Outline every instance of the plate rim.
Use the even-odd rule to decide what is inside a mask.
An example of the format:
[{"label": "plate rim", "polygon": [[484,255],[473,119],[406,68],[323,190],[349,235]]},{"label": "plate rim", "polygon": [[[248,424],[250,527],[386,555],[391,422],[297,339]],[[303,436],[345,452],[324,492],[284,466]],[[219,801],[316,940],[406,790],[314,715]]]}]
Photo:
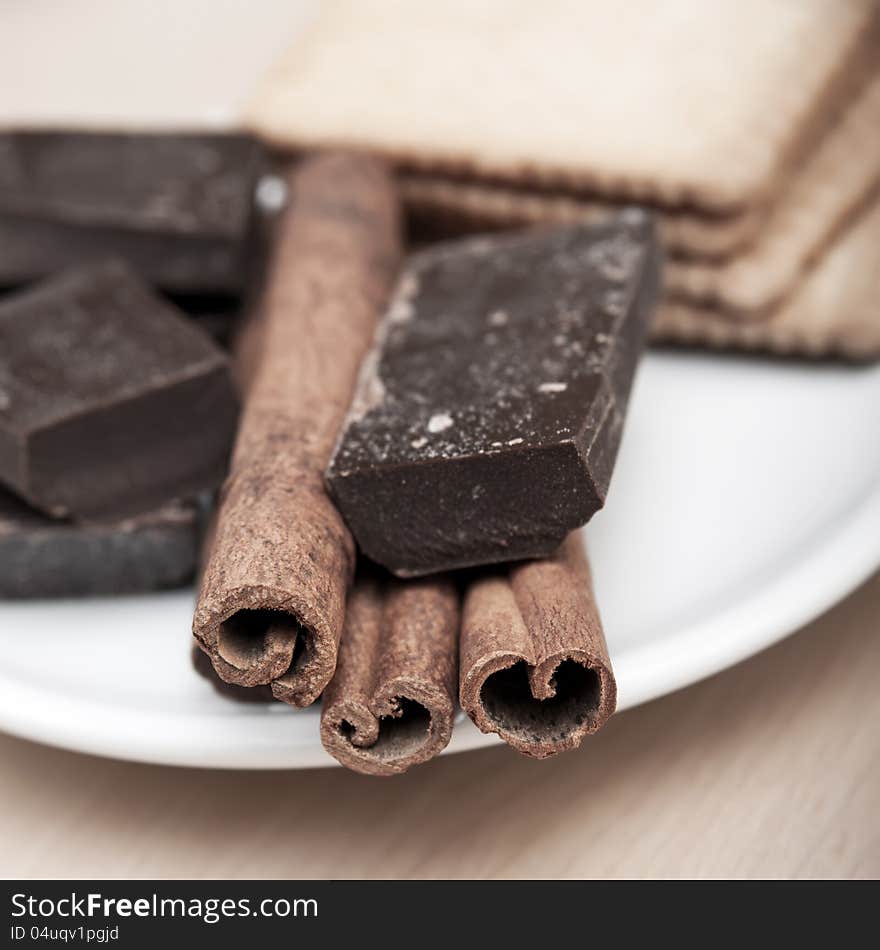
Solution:
[{"label": "plate rim", "polygon": [[[625,648],[613,658],[619,685],[618,711],[632,708],[700,681],[758,653],[795,632],[849,594],[880,567],[880,478],[870,479],[840,497],[841,508],[835,516],[816,526],[816,534],[797,548],[797,554],[767,573],[765,582],[751,588],[748,595],[699,617],[657,640]],[[20,680],[0,667],[0,730],[23,739],[67,750],[149,764],[240,770],[300,769],[338,765],[315,740],[283,735],[290,717],[269,713],[270,728],[265,722],[243,741],[230,745],[216,728],[217,711],[187,713],[187,729],[180,729],[180,714],[157,709],[126,708],[122,713],[127,726],[120,729],[119,716],[108,715],[108,704],[89,696],[52,693],[50,703],[38,682]],[[444,755],[498,744],[497,736],[483,734],[459,711],[453,737]]]},{"label": "plate rim", "polygon": [[[880,483],[849,508],[848,517],[838,522],[838,529],[814,550],[768,581],[748,598],[657,643],[633,648],[614,661],[621,681],[627,684],[617,712],[635,707],[698,682],[756,654],[796,632],[854,590],[875,572],[880,562]],[[154,724],[142,734],[161,733],[167,738],[160,748],[152,739],[133,748],[120,742],[118,727],[106,728],[106,708],[100,703],[80,700],[74,704],[66,697],[56,695],[51,709],[46,709],[41,692],[0,672],[0,730],[20,738],[71,751],[154,765],[242,770],[281,770],[338,766],[329,755],[293,745],[290,751],[302,757],[299,761],[281,760],[272,742],[270,758],[263,758],[257,741],[247,761],[232,762],[220,749],[207,743],[194,758],[191,746],[170,741],[177,716],[157,710],[129,710],[125,716],[133,721],[144,720]],[[460,713],[453,738],[443,755],[499,744],[496,736],[482,734]],[[758,611],[762,619],[748,623],[749,633],[743,636],[742,617]],[[189,720],[195,726],[201,718],[214,722],[215,715],[195,714]],[[169,731],[155,728],[156,719],[167,720]],[[24,716],[21,709],[33,710]]]}]

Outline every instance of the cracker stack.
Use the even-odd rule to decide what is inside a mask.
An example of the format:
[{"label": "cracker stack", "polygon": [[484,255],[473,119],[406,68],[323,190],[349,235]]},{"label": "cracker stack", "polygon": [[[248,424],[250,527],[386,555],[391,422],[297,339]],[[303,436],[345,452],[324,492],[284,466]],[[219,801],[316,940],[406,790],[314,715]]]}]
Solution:
[{"label": "cracker stack", "polygon": [[695,0],[606,2],[554,0],[449,0],[439,5],[402,0],[333,0],[268,77],[251,107],[250,120],[259,133],[283,148],[338,145],[379,151],[398,162],[408,205],[417,218],[450,232],[599,217],[619,203],[646,203],[657,209],[668,254],[666,299],[654,331],[658,338],[788,352],[880,357],[880,5],[874,0],[752,0],[718,4]]}]

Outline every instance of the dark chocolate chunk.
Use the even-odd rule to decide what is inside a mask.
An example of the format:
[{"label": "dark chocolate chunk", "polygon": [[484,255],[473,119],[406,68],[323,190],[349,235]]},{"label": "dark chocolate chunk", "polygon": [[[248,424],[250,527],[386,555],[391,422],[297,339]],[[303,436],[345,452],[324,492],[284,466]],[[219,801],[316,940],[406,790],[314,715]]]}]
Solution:
[{"label": "dark chocolate chunk", "polygon": [[199,514],[195,504],[169,503],[157,510],[118,522],[88,525],[53,520],[29,507],[6,491],[0,490],[0,597],[17,599],[133,593],[180,586],[192,581],[198,552]]},{"label": "dark chocolate chunk", "polygon": [[620,439],[629,391],[658,290],[659,254],[650,217],[632,208],[604,224],[470,239],[438,246],[413,256],[404,270],[373,349],[364,362],[356,394],[327,473],[330,491],[364,553],[402,577],[492,562],[551,555],[569,531],[585,522],[603,505]]},{"label": "dark chocolate chunk", "polygon": [[247,278],[256,181],[263,166],[262,149],[250,138],[238,135],[170,135],[23,131],[0,134],[0,284],[10,286],[109,255],[124,259],[153,284],[180,292],[239,292]]},{"label": "dark chocolate chunk", "polygon": [[224,475],[237,415],[237,399],[227,359],[222,350],[190,321],[146,287],[125,265],[112,261],[73,271],[0,301],[0,480],[36,507],[53,516],[110,519],[154,508],[170,499],[189,496],[219,484]]}]

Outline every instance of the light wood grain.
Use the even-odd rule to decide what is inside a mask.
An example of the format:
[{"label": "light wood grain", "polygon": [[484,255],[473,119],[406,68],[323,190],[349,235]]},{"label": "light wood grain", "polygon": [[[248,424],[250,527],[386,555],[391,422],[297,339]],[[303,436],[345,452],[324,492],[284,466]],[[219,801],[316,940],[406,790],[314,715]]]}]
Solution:
[{"label": "light wood grain", "polygon": [[544,762],[527,761],[504,747],[445,757],[398,779],[367,779],[339,770],[278,773],[215,772],[140,766],[76,755],[0,737],[0,873],[7,877],[350,877],[354,878],[515,877],[872,877],[880,872],[880,574],[850,598],[796,636],[748,662],[682,692],[620,715],[579,751]]}]

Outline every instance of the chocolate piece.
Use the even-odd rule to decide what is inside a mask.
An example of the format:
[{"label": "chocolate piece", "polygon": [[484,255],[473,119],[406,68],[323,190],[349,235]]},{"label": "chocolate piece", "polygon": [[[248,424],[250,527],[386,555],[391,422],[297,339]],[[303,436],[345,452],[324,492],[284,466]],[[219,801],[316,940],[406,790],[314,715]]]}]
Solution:
[{"label": "chocolate piece", "polygon": [[211,657],[215,669],[225,681],[247,686],[271,683],[275,697],[301,707],[314,701],[332,677],[354,563],[354,542],[326,493],[322,477],[354,386],[358,369],[393,281],[400,255],[399,210],[390,176],[383,165],[367,157],[334,153],[307,161],[288,176],[289,205],[280,222],[277,245],[253,333],[243,332],[239,372],[245,384],[245,405],[230,471],[216,517],[192,631]]},{"label": "chocolate piece", "polygon": [[86,525],[50,519],[25,504],[6,491],[0,490],[0,597],[17,599],[131,593],[181,586],[191,581],[194,574],[198,546],[199,516],[195,504],[170,503],[156,510],[119,522]]},{"label": "chocolate piece", "polygon": [[620,438],[629,391],[657,294],[659,257],[650,217],[632,208],[603,225],[469,239],[427,250],[410,258],[360,376],[357,391],[327,475],[329,490],[364,553],[402,577],[552,553],[570,530],[586,522],[603,505]]},{"label": "chocolate piece", "polygon": [[145,278],[166,289],[184,292],[239,292],[248,274],[255,186],[263,164],[261,149],[251,138],[235,135],[174,135],[23,131],[0,134],[0,284],[12,285],[109,255],[125,259]]},{"label": "chocolate piece", "polygon": [[224,698],[247,703],[270,703],[275,701],[269,686],[244,687],[224,682],[216,673],[209,658],[198,645],[194,643],[191,653],[192,664],[195,672],[209,682],[216,692]]},{"label": "chocolate piece", "polygon": [[471,583],[465,595],[460,643],[460,703],[481,731],[496,734],[522,754],[542,758],[577,747],[585,736],[598,730],[615,711],[616,685],[594,596],[582,536],[576,531],[553,557],[514,565],[499,571],[489,571]]},{"label": "chocolate piece", "polygon": [[70,272],[0,301],[0,479],[33,505],[54,516],[111,519],[153,508],[174,497],[187,497],[222,481],[235,425],[238,402],[224,352],[181,314],[151,292],[124,264],[109,261]]},{"label": "chocolate piece", "polygon": [[453,582],[442,578],[405,582],[360,576],[349,596],[335,674],[324,693],[320,734],[326,750],[345,766],[365,774],[394,775],[436,756],[448,744],[453,728],[457,671],[458,595]]}]

